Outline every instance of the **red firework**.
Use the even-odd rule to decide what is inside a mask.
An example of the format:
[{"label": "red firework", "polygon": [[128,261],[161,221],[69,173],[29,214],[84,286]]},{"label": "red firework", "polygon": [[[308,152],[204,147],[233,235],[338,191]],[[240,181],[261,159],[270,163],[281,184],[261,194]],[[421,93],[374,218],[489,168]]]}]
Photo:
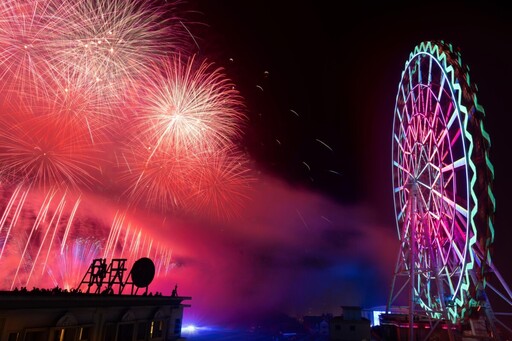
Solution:
[{"label": "red firework", "polygon": [[205,212],[214,217],[228,219],[234,217],[239,214],[242,208],[247,201],[251,185],[254,179],[248,166],[248,160],[244,155],[232,148],[226,148],[218,151],[210,152],[206,152],[200,156],[200,161],[196,164],[190,177],[195,180],[189,182],[191,194],[187,201],[190,208],[193,212]]},{"label": "red firework", "polygon": [[92,144],[87,127],[77,125],[71,120],[56,119],[55,115],[44,114],[36,116],[31,113],[3,113],[0,117],[0,171],[3,181],[15,183],[25,183],[45,189],[53,187],[69,187],[77,189],[86,188],[97,182],[100,162],[98,147]]},{"label": "red firework", "polygon": [[59,24],[59,15],[55,7],[50,6],[50,2],[34,1],[10,1],[1,1],[0,8],[0,86],[3,98],[8,99],[12,96],[29,98],[34,94],[43,94],[48,89],[45,84],[45,80],[51,67],[49,64],[51,53],[50,45]]},{"label": "red firework", "polygon": [[182,151],[174,150],[165,151],[161,148],[155,152],[152,148],[139,139],[123,146],[117,156],[123,169],[119,177],[119,181],[124,189],[122,191],[123,198],[127,198],[133,204],[137,205],[141,204],[147,207],[154,208],[166,211],[184,206],[190,181],[191,170],[197,165],[191,162],[196,161],[189,154]]}]

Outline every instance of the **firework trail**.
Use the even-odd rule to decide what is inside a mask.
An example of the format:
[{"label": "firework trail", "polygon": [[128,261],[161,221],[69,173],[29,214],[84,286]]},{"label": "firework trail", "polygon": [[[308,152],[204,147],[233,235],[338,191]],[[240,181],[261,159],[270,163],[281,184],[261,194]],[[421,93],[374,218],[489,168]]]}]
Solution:
[{"label": "firework trail", "polygon": [[77,288],[80,280],[86,272],[90,264],[90,260],[97,258],[101,255],[102,245],[101,241],[91,237],[80,237],[66,244],[65,250],[59,260],[51,263],[48,273],[53,287],[58,286],[67,289]]}]

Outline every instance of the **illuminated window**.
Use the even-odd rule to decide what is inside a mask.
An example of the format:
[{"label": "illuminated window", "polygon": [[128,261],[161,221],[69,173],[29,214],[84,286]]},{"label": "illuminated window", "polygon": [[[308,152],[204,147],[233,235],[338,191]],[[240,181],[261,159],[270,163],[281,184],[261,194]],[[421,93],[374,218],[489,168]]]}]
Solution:
[{"label": "illuminated window", "polygon": [[153,321],[151,322],[150,333],[150,337],[153,339],[157,338],[161,338],[163,334],[163,321],[161,320],[157,320],[159,321]]},{"label": "illuminated window", "polygon": [[57,328],[53,330],[53,336],[52,340],[55,341],[74,341],[75,339],[76,328]]},{"label": "illuminated window", "polygon": [[87,341],[91,339],[92,329],[92,327],[80,327],[79,330],[78,337],[78,341]]}]

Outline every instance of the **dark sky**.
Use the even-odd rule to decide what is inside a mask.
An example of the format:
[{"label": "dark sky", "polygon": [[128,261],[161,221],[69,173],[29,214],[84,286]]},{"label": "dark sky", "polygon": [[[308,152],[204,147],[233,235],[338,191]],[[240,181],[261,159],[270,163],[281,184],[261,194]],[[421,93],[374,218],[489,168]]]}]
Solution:
[{"label": "dark sky", "polygon": [[[510,110],[506,104],[510,93],[512,27],[509,21],[510,11],[498,5],[465,5],[461,3],[413,5],[348,5],[327,1],[276,2],[272,1],[194,1],[204,24],[199,54],[212,59],[226,68],[228,75],[235,81],[247,103],[249,120],[245,132],[243,145],[255,161],[257,169],[288,184],[292,190],[306,189],[338,204],[341,210],[348,209],[355,215],[341,220],[361,221],[359,207],[369,211],[372,223],[379,226],[372,236],[355,238],[354,243],[365,244],[381,233],[395,239],[390,160],[392,119],[397,88],[404,64],[413,48],[423,40],[444,40],[460,47],[464,63],[469,65],[472,79],[479,87],[479,100],[486,110],[485,126],[492,140],[491,158],[496,170],[495,193],[497,199],[495,256],[498,268],[510,282],[508,242],[512,235],[508,230],[508,210],[512,185],[508,173]],[[348,232],[333,227],[331,238],[341,238],[336,247],[351,249]],[[374,256],[389,252],[389,248],[365,249]],[[325,272],[319,279],[339,283]],[[324,258],[322,249],[311,251],[320,259]],[[373,304],[382,304],[386,297],[375,298]],[[392,274],[392,267],[380,271]],[[374,282],[371,290],[379,291]],[[381,278],[385,284],[390,278]],[[373,276],[370,281],[379,281]]]},{"label": "dark sky", "polygon": [[[510,50],[510,25],[507,21],[508,11],[496,5],[465,5],[458,3],[422,6],[417,4],[376,6],[353,5],[344,8],[327,1],[280,2],[266,1],[223,1],[195,1],[206,25],[199,53],[227,68],[228,75],[235,80],[248,104],[249,124],[245,132],[245,145],[261,166],[288,179],[320,190],[345,203],[376,197],[378,202],[388,196],[389,174],[377,174],[375,168],[389,173],[391,124],[396,91],[404,63],[412,49],[421,41],[441,39],[460,47],[464,61],[471,67],[471,77],[483,88],[479,97],[492,116],[485,124],[492,132],[498,116],[506,116],[503,99],[496,96],[507,86],[503,76],[511,72],[507,57]],[[318,140],[326,143],[332,150],[325,147]],[[501,138],[492,134],[492,140]]]}]

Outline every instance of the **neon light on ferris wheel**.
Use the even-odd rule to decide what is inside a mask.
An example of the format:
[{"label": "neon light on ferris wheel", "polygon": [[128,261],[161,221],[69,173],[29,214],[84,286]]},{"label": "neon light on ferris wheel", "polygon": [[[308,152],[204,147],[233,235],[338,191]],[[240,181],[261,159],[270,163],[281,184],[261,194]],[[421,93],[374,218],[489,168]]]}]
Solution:
[{"label": "neon light on ferris wheel", "polygon": [[[478,272],[482,274],[486,271],[485,266],[491,262],[489,248],[494,240],[493,218],[495,209],[495,200],[490,187],[494,178],[494,169],[488,155],[490,139],[481,122],[486,113],[477,101],[475,84],[471,84],[467,66],[463,64],[459,53],[449,43],[424,41],[414,48],[405,64],[398,87],[394,115],[392,141],[392,175],[395,213],[401,249],[397,267],[407,271],[411,278],[414,300],[431,318],[446,318],[456,323],[466,318],[470,307],[475,304],[471,293],[478,284],[485,288],[485,277],[477,284],[471,277],[471,273]],[[474,251],[480,238],[484,240],[484,261],[475,258]]]}]

